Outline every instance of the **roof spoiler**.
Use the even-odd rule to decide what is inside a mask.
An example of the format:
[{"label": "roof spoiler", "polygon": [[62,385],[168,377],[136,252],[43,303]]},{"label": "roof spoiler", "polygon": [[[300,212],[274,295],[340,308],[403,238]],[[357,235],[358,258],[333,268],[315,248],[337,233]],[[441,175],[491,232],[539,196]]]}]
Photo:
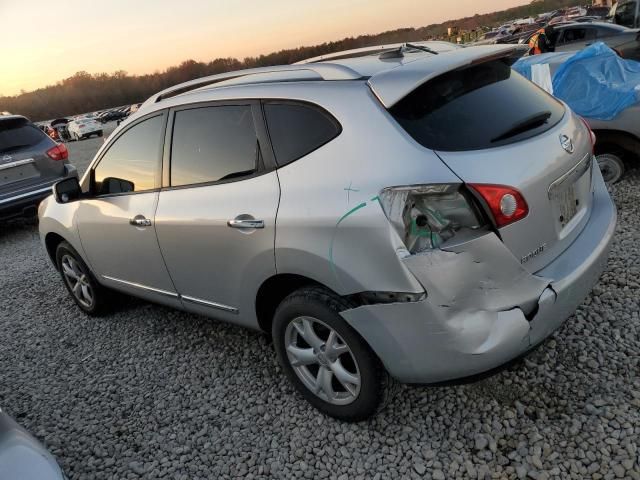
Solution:
[{"label": "roof spoiler", "polygon": [[442,53],[441,55],[422,58],[399,67],[384,71],[371,77],[368,81],[368,85],[379,100],[387,109],[391,108],[403,98],[420,86],[434,78],[450,71],[461,69],[469,66],[504,58],[512,64],[520,58],[528,51],[528,47],[523,45],[488,45],[486,46],[474,46]]}]

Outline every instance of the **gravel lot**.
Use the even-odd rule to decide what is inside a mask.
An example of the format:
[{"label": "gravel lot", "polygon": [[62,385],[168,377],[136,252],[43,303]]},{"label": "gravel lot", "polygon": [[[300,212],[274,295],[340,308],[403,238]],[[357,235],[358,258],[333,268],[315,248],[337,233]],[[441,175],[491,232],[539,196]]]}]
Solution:
[{"label": "gravel lot", "polygon": [[[75,307],[41,247],[34,221],[16,221],[0,226],[0,290],[3,296],[0,312],[0,404],[49,447],[71,479],[126,478],[206,479],[239,477],[256,478],[534,478],[623,478],[640,479],[640,284],[640,172],[636,171],[613,190],[621,219],[608,270],[588,300],[558,332],[530,357],[496,376],[473,385],[423,388],[404,387],[385,411],[367,423],[348,425],[320,415],[296,394],[280,373],[269,341],[260,334],[135,300],[124,300],[117,313],[99,320],[88,319]],[[68,144],[72,160],[83,170],[103,139]]]}]

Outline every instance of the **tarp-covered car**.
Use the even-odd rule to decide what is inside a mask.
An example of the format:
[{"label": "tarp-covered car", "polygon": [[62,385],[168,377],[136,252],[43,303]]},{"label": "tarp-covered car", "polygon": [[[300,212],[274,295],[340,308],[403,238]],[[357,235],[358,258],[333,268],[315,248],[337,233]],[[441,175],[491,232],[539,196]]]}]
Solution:
[{"label": "tarp-covered car", "polygon": [[596,135],[597,139],[595,149],[605,180],[611,183],[618,181],[624,173],[625,165],[637,161],[640,154],[640,62],[622,59],[611,49],[602,43],[597,43],[580,52],[557,52],[522,58],[514,64],[513,68],[565,102],[577,113],[585,119]]}]

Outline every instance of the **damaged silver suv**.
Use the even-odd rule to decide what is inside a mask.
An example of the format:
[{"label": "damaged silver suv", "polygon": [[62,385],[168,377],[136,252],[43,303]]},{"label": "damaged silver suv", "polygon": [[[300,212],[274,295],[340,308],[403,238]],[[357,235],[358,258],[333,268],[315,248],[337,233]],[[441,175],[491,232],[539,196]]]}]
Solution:
[{"label": "damaged silver suv", "polygon": [[517,46],[486,46],[438,52],[424,45],[406,45],[385,49],[357,51],[295,65],[234,72],[188,82],[155,95],[114,132],[98,153],[81,182],[71,179],[59,183],[39,208],[41,238],[76,305],[90,315],[105,311],[111,289],[270,333],[283,371],[304,397],[322,412],[351,422],[373,415],[393,380],[426,385],[487,372],[529,351],[556,330],[583,301],[605,267],[617,215],[592,154],[593,136],[585,123],[568,108],[510,69]]}]

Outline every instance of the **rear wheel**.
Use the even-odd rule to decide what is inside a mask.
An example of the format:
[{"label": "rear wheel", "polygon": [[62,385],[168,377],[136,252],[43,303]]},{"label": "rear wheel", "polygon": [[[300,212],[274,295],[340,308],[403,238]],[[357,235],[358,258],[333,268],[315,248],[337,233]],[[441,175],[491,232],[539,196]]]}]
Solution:
[{"label": "rear wheel", "polygon": [[597,161],[604,179],[606,183],[612,184],[618,182],[624,174],[625,170],[625,166],[623,160],[618,154],[610,153],[603,153],[596,156]]},{"label": "rear wheel", "polygon": [[322,288],[312,287],[298,290],[286,298],[276,311],[272,328],[274,344],[279,361],[286,375],[300,393],[316,408],[326,414],[345,421],[361,421],[375,413],[382,400],[387,375],[379,361],[361,337],[345,322],[338,312],[353,307],[341,298]]},{"label": "rear wheel", "polygon": [[63,241],[57,248],[56,253],[56,263],[65,285],[78,307],[90,316],[97,316],[104,313],[107,303],[109,294],[107,290],[98,283],[87,265],[69,243]]}]

